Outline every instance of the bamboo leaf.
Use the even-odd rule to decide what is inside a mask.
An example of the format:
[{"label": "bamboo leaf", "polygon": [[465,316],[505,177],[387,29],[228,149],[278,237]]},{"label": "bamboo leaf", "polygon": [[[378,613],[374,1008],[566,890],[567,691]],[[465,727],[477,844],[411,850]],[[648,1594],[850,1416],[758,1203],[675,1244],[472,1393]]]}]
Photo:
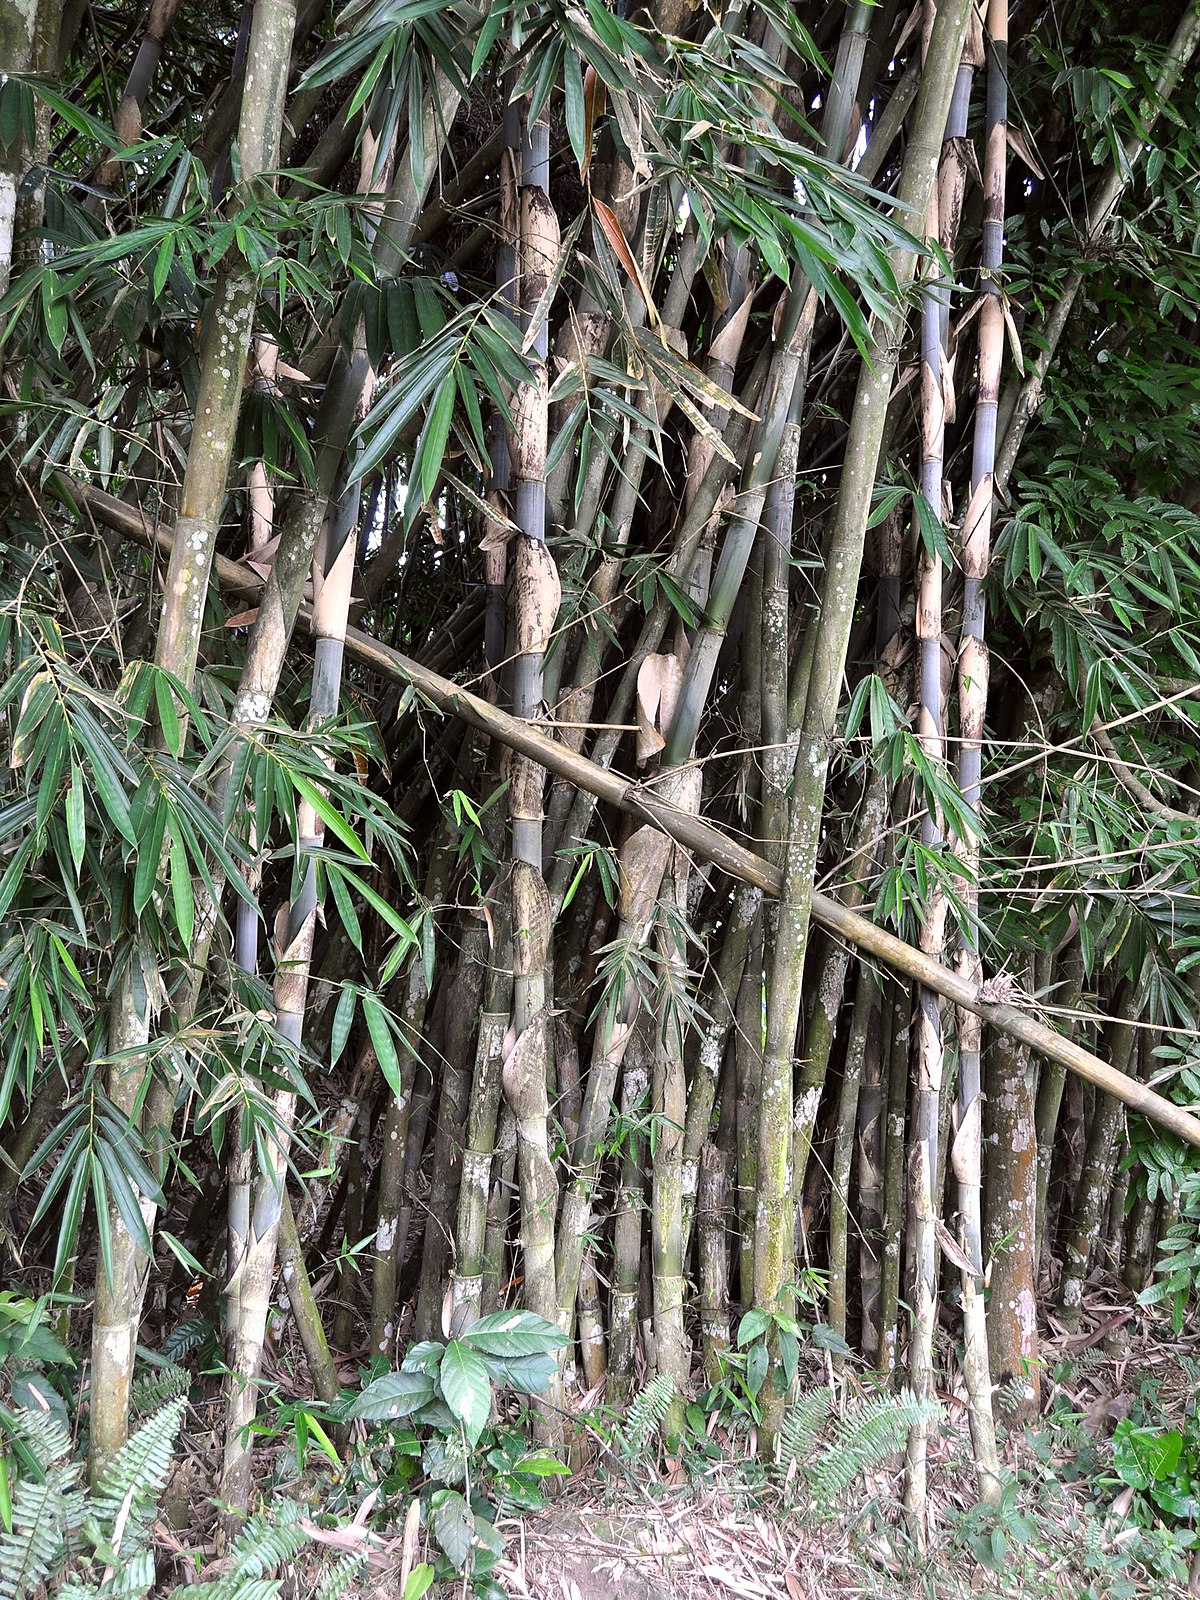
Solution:
[{"label": "bamboo leaf", "polygon": [[363,1015],[383,1075],[394,1095],[400,1096],[403,1090],[399,1060],[395,1042],[388,1019],[381,1004],[376,996],[365,992],[361,995]]},{"label": "bamboo leaf", "polygon": [[431,501],[438,481],[452,422],[457,385],[452,371],[441,383],[436,392],[419,439],[413,462],[413,474],[420,486],[422,503]]},{"label": "bamboo leaf", "polygon": [[362,861],[369,864],[369,857],[361,842],[326,796],[300,772],[293,768],[289,774],[292,784],[298,793],[306,800],[323,823],[350,851]]},{"label": "bamboo leaf", "polygon": [[647,314],[652,326],[657,327],[661,326],[661,319],[655,306],[639,265],[631,252],[616,214],[600,200],[593,197],[592,206],[604,236],[632,281],[637,287],[645,305]]}]

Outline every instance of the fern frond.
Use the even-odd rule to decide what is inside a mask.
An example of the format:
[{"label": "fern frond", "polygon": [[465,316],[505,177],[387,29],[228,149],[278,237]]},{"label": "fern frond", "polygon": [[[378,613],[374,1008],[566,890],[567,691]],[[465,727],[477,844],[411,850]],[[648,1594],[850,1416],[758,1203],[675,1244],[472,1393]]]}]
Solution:
[{"label": "fern frond", "polygon": [[189,1586],[177,1592],[190,1600],[275,1600],[282,1586],[282,1579],[265,1575],[294,1557],[309,1541],[299,1523],[306,1511],[294,1502],[283,1500],[274,1505],[272,1518],[258,1512],[247,1518],[232,1547],[228,1572],[221,1578],[209,1583]]},{"label": "fern frond", "polygon": [[210,1600],[277,1600],[283,1585],[283,1579],[262,1577],[235,1579],[227,1577],[209,1583],[182,1586],[173,1592],[171,1600]]},{"label": "fern frond", "polygon": [[917,1398],[909,1391],[865,1396],[848,1401],[841,1416],[833,1415],[833,1393],[827,1386],[810,1391],[787,1408],[781,1428],[781,1471],[786,1478],[795,1464],[797,1480],[822,1507],[830,1504],[865,1472],[903,1446],[912,1427],[931,1424],[942,1418],[941,1408],[935,1401]]},{"label": "fern frond", "polygon": [[351,1585],[363,1572],[366,1562],[365,1554],[361,1552],[350,1552],[334,1563],[322,1577],[316,1590],[314,1600],[341,1600]]},{"label": "fern frond", "polygon": [[65,1420],[54,1412],[19,1407],[8,1413],[13,1427],[45,1473],[69,1461],[72,1448],[71,1436]]},{"label": "fern frond", "polygon": [[176,1399],[157,1411],[131,1435],[106,1468],[89,1507],[119,1554],[136,1551],[147,1542],[159,1501],[173,1467],[174,1451],[183,1418],[184,1400]]},{"label": "fern frond", "polygon": [[803,1393],[786,1410],[780,1432],[780,1464],[786,1470],[793,1460],[802,1471],[811,1462],[815,1438],[829,1416],[833,1398],[831,1389],[826,1385]]},{"label": "fern frond", "polygon": [[185,1396],[191,1384],[191,1375],[181,1366],[168,1362],[163,1367],[141,1374],[134,1382],[131,1399],[132,1409],[143,1417],[169,1402]]},{"label": "fern frond", "polygon": [[145,1547],[128,1558],[122,1557],[112,1578],[97,1591],[95,1600],[144,1600],[153,1587],[157,1576],[152,1548]]},{"label": "fern frond", "polygon": [[166,1335],[158,1353],[171,1363],[179,1363],[185,1357],[203,1346],[212,1334],[211,1324],[203,1318],[192,1318],[180,1323]]},{"label": "fern frond", "polygon": [[659,1373],[634,1398],[629,1407],[620,1435],[622,1445],[627,1454],[634,1456],[644,1450],[651,1437],[664,1420],[675,1397],[675,1384],[669,1376]]},{"label": "fern frond", "polygon": [[811,1484],[815,1496],[822,1502],[833,1500],[868,1469],[903,1447],[912,1427],[936,1423],[943,1414],[936,1401],[917,1397],[905,1389],[899,1395],[883,1394],[857,1399],[848,1404],[843,1415],[833,1424],[832,1434],[813,1470]]},{"label": "fern frond", "polygon": [[12,1533],[0,1533],[0,1600],[24,1600],[42,1583],[52,1577],[62,1562],[69,1532],[78,1525],[83,1513],[82,1491],[65,1491],[57,1473],[40,1483],[20,1481],[12,1496]]},{"label": "fern frond", "polygon": [[58,1415],[18,1407],[7,1413],[10,1426],[33,1457],[44,1477],[38,1483],[29,1476],[18,1478],[12,1493],[12,1533],[0,1532],[0,1600],[22,1600],[40,1584],[57,1573],[65,1562],[69,1540],[80,1529],[86,1512],[85,1497],[77,1485],[78,1468],[71,1460],[71,1438],[66,1425]]}]

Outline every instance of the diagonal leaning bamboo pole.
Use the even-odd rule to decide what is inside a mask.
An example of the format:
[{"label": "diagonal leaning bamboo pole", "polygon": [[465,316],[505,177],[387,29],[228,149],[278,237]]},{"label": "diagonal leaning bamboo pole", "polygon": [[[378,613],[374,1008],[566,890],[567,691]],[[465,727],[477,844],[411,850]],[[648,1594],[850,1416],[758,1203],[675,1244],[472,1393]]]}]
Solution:
[{"label": "diagonal leaning bamboo pole", "polygon": [[[382,676],[407,685],[434,709],[459,718],[607,803],[648,824],[734,877],[777,898],[784,882],[781,870],[704,819],[661,799],[653,789],[580,755],[552,736],[504,712],[468,690],[355,628],[346,628],[345,655]],[[1200,1148],[1200,1118],[1152,1091],[1038,1019],[1031,1003],[1000,978],[973,984],[956,972],[929,961],[922,952],[815,889],[811,898],[811,916],[822,927],[905,976],[915,980],[1113,1096],[1193,1146]],[[58,475],[58,488],[126,538],[170,553],[172,532],[109,494]],[[218,556],[212,569],[220,586],[233,594],[254,595],[263,581],[243,564]]]}]

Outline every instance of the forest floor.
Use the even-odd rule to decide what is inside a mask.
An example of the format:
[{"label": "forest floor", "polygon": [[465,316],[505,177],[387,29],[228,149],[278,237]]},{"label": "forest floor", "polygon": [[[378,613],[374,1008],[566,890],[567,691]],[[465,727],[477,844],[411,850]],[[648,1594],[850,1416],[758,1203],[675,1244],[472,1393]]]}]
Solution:
[{"label": "forest floor", "polygon": [[[512,1600],[903,1600],[963,1600],[976,1596],[1017,1600],[1158,1600],[1200,1592],[1189,1580],[1196,1516],[1164,1516],[1155,1487],[1200,1490],[1200,1426],[1196,1419],[1200,1372],[1200,1331],[1174,1338],[1163,1314],[1135,1307],[1123,1288],[1092,1283],[1080,1334],[1046,1323],[1041,1417],[1003,1437],[1003,1463],[1012,1485],[998,1514],[977,1507],[963,1392],[941,1393],[946,1418],[929,1450],[930,1557],[921,1557],[907,1535],[898,1499],[903,1458],[875,1459],[834,1503],[818,1504],[802,1471],[781,1482],[758,1467],[748,1431],[721,1412],[678,1458],[653,1444],[623,1449],[616,1414],[598,1405],[585,1416],[587,1435],[610,1440],[565,1479],[545,1509],[499,1517],[504,1552],[492,1575]],[[289,1446],[279,1437],[260,1446],[259,1481],[265,1493],[298,1496],[313,1503],[313,1539],[336,1550],[370,1538],[374,1557],[362,1600],[403,1600],[402,1565],[430,1557],[413,1524],[405,1545],[383,1502],[362,1505],[330,1525],[322,1465],[296,1478]],[[204,1500],[208,1440],[191,1433],[188,1463],[164,1505],[175,1531],[159,1526],[179,1565],[211,1557],[211,1505]],[[285,1333],[274,1354],[275,1377],[301,1377]],[[315,1591],[300,1563],[287,1592],[301,1598]],[[1129,1440],[1140,1441],[1143,1487],[1136,1487]],[[835,1393],[854,1397],[853,1376],[835,1383]],[[1179,1458],[1172,1463],[1173,1435],[1180,1438]],[[458,1583],[446,1595],[472,1593]]]},{"label": "forest floor", "polygon": [[643,1457],[632,1473],[599,1466],[573,1478],[551,1507],[507,1527],[506,1554],[497,1575],[513,1597],[546,1600],[823,1600],[985,1597],[1093,1600],[1161,1600],[1199,1591],[1188,1579],[1190,1533],[1163,1518],[1151,1497],[1118,1476],[1113,1437],[1121,1422],[1155,1442],[1178,1432],[1196,1460],[1200,1330],[1173,1339],[1164,1319],[1132,1306],[1127,1291],[1098,1286],[1088,1295],[1083,1329],[1073,1336],[1051,1323],[1046,1330],[1041,1419],[1004,1437],[1003,1463],[1015,1486],[999,1516],[978,1509],[963,1393],[942,1394],[948,1420],[930,1447],[931,1556],[922,1559],[907,1538],[898,1501],[903,1460],[896,1456],[867,1471],[835,1505],[819,1506],[797,1483],[776,1491],[763,1484],[733,1438],[720,1429],[728,1456],[701,1478],[677,1460]]}]

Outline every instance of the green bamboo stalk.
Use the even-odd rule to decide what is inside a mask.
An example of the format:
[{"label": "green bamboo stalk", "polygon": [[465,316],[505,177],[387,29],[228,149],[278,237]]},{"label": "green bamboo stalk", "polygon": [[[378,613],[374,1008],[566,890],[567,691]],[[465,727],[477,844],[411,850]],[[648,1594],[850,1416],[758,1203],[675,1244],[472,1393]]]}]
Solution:
[{"label": "green bamboo stalk", "polygon": [[[870,504],[898,352],[903,314],[900,310],[876,331],[870,358],[863,364],[857,389],[826,563],[826,580],[798,752],[783,873],[779,929],[771,959],[759,1129],[759,1193],[754,1258],[754,1300],[761,1309],[778,1309],[791,1272],[792,1231],[791,1210],[792,1058],[800,1010],[804,966],[828,762],[857,591]],[[927,213],[969,11],[967,0],[948,0],[937,8],[899,192],[902,216],[923,218]],[[916,267],[911,252],[898,251],[893,268],[902,295]],[[772,1406],[765,1427],[766,1443],[771,1444],[780,1413],[777,1386],[771,1384]]]},{"label": "green bamboo stalk", "polygon": [[[829,1268],[827,1313],[830,1329],[845,1339],[847,1325],[850,1189],[858,1115],[858,1101],[867,1046],[868,1027],[876,993],[874,975],[864,966],[860,971],[854,1008],[848,1033],[830,1174],[831,1202],[829,1229]],[[834,1356],[835,1369],[840,1371],[844,1365],[844,1356]]]},{"label": "green bamboo stalk", "polygon": [[[802,1190],[843,998],[851,952],[842,940],[830,939],[824,942],[813,986],[813,1003],[806,1030],[803,1058],[797,1075],[793,1146],[794,1181],[797,1194]],[[890,787],[887,773],[881,767],[873,769],[861,801],[845,863],[855,875],[839,898],[849,910],[857,910],[865,901],[868,870],[884,834]]]},{"label": "green bamboo stalk", "polygon": [[493,1161],[493,1182],[486,1223],[481,1293],[481,1311],[488,1314],[510,1303],[515,1280],[506,1276],[506,1253],[512,1201],[516,1191],[517,1145],[516,1119],[509,1105],[503,1104],[498,1122]]},{"label": "green bamboo stalk", "polygon": [[[156,665],[190,685],[194,675],[206,594],[229,470],[256,297],[255,279],[244,264],[221,273],[205,319],[195,417],[168,570],[155,654]],[[108,1221],[112,1244],[112,1275],[98,1274],[93,1328],[90,1469],[94,1482],[126,1438],[134,1352],[147,1268],[114,1203]],[[294,0],[264,0],[255,10],[252,35],[253,58],[243,94],[239,135],[245,183],[276,165],[283,98],[294,23]],[[148,1042],[152,1006],[131,956],[122,969],[110,1007],[109,1053],[136,1049]],[[109,1070],[109,1096],[131,1120],[141,1109],[146,1069],[123,1062]],[[148,1230],[153,1227],[153,1208],[144,1203]]]},{"label": "green bamboo stalk", "polygon": [[[61,0],[31,0],[0,0],[0,77],[25,75],[49,63],[44,60],[49,33],[53,30],[57,42],[57,29],[52,27],[55,17],[61,19]],[[0,147],[0,297],[8,291],[15,249],[20,231],[18,219],[20,185],[27,169],[38,157],[38,151],[25,148],[24,138],[19,136],[11,143]]]},{"label": "green bamboo stalk", "polygon": [[452,1327],[457,1331],[481,1314],[491,1174],[500,1106],[502,1053],[511,1010],[512,974],[512,950],[507,895],[491,901],[494,949],[486,980],[484,1005],[480,1020],[470,1094],[455,1233],[457,1260],[452,1279]]},{"label": "green bamboo stalk", "polygon": [[[651,1102],[652,1114],[659,1118],[652,1160],[652,1203],[650,1217],[654,1327],[658,1372],[672,1380],[675,1394],[660,1424],[664,1440],[680,1434],[683,1426],[685,1394],[690,1375],[691,1346],[684,1327],[684,1265],[682,1159],[687,1097],[684,1062],[685,1019],[667,1002],[671,992],[680,992],[686,981],[686,962],[670,925],[660,915],[657,932],[660,967],[660,995]],[[687,858],[678,850],[664,883],[664,896],[685,918],[687,907]],[[700,798],[700,774],[696,772],[691,794],[697,811]]]},{"label": "green bamboo stalk", "polygon": [[[1036,1206],[1037,1228],[1035,1263],[1035,1282],[1041,1282],[1042,1263],[1050,1247],[1053,1221],[1050,1203],[1050,1180],[1061,1105],[1068,1073],[1062,1064],[1048,1061],[1043,1063],[1039,1077],[1035,1113],[1035,1123],[1038,1157]],[[1035,969],[1041,981],[1038,986],[1038,993],[1049,992],[1051,975],[1057,973],[1059,980],[1054,1002],[1068,1013],[1078,1012],[1082,998],[1083,976],[1082,958],[1078,941],[1073,939],[1056,958],[1048,956],[1037,961]]]},{"label": "green bamboo stalk", "polygon": [[882,996],[877,982],[868,1024],[866,1049],[859,1093],[856,1160],[858,1197],[857,1220],[862,1353],[868,1364],[877,1365],[879,1356],[881,1280],[882,1275],[884,1150],[886,1133],[884,1093],[885,1072],[882,1007]]},{"label": "green bamboo stalk", "polygon": [[593,1251],[589,1248],[585,1255],[581,1271],[577,1307],[578,1335],[586,1390],[593,1392],[603,1387],[607,1377],[607,1365],[604,1322],[599,1281]]},{"label": "green bamboo stalk", "polygon": [[691,1225],[700,1182],[700,1161],[711,1134],[713,1110],[729,1037],[735,1018],[735,1005],[750,951],[751,936],[761,903],[761,893],[751,885],[738,886],[722,937],[720,955],[700,1000],[701,1012],[706,1017],[688,1094],[682,1159],[683,1239],[685,1253],[691,1236]]},{"label": "green bamboo stalk", "polygon": [[279,1220],[279,1259],[282,1284],[297,1327],[316,1391],[322,1401],[329,1405],[338,1399],[341,1386],[306,1267],[303,1250],[291,1201],[285,1192]]},{"label": "green bamboo stalk", "polygon": [[469,1066],[475,1060],[475,1044],[487,971],[487,930],[480,918],[472,915],[460,939],[458,964],[453,977],[446,1018],[446,1039],[441,1087],[436,1103],[433,1163],[422,1250],[415,1327],[416,1339],[434,1338],[440,1329],[446,1264],[454,1241],[449,1231],[451,1219],[457,1214],[464,1152],[462,1136],[467,1106],[473,1088]]},{"label": "green bamboo stalk", "polygon": [[[295,1092],[280,1088],[273,1096],[274,1123],[267,1158],[255,1179],[247,1232],[239,1239],[235,1230],[247,1220],[231,1208],[231,1250],[236,1320],[227,1332],[231,1357],[226,1387],[226,1419],[221,1491],[227,1533],[248,1509],[252,1478],[251,1442],[248,1431],[256,1406],[255,1392],[265,1336],[295,1105]],[[315,807],[305,798],[297,808],[295,870],[299,887],[277,921],[274,993],[277,1031],[286,1048],[300,1051],[314,937],[319,909],[315,858],[324,837],[324,825]],[[338,711],[345,638],[356,556],[356,529],[343,516],[335,520],[325,573],[318,590],[313,612],[314,656],[309,708],[309,726],[318,727]],[[246,82],[251,83],[255,67],[252,60]]]},{"label": "green bamboo stalk", "polygon": [[722,1374],[722,1358],[729,1345],[731,1323],[728,1277],[727,1212],[727,1163],[725,1153],[711,1140],[704,1145],[700,1160],[699,1189],[696,1208],[697,1220],[700,1290],[700,1311],[703,1369],[706,1382],[716,1385]]},{"label": "green bamboo stalk", "polygon": [[999,1035],[988,1044],[986,1112],[988,1143],[987,1241],[990,1264],[988,1335],[991,1371],[996,1382],[1010,1385],[1010,1400],[1005,1410],[1013,1427],[1037,1418],[1039,1386],[1036,1285],[1037,1193],[1038,1154],[1034,1113],[1036,1074],[1027,1048]]},{"label": "green bamboo stalk", "polygon": [[762,1031],[765,907],[755,917],[746,964],[737,1000],[735,1045],[736,1095],[736,1165],[739,1253],[739,1288],[742,1311],[749,1311],[754,1305],[754,1253],[758,1184],[758,1128],[762,1078]]},{"label": "green bamboo stalk", "polygon": [[[349,1147],[343,1215],[343,1235],[347,1248],[339,1267],[337,1301],[333,1325],[333,1346],[340,1351],[346,1351],[350,1346],[355,1319],[353,1300],[358,1277],[358,1268],[351,1251],[364,1236],[366,1204],[369,1181],[368,1153],[372,1127],[372,1109],[370,1088],[361,1100],[353,1137]],[[370,1070],[364,1078],[368,1085],[373,1084],[378,1074],[378,1064],[372,1047],[368,1043],[360,1055],[360,1064],[369,1063]]]},{"label": "green bamboo stalk", "polygon": [[[1004,342],[1004,313],[1001,297],[1007,156],[1008,32],[1007,0],[991,0],[988,10],[987,144],[985,158],[978,385],[969,508],[962,531],[963,607],[957,677],[960,729],[957,776],[963,799],[976,816],[982,804],[982,745],[988,693],[988,653],[985,638],[986,604],[983,585],[990,564],[997,412]],[[976,1270],[963,1274],[964,1364],[971,1401],[971,1422],[981,1474],[981,1497],[995,1499],[999,1492],[990,1399],[991,1377],[983,1358],[984,1350],[1010,1349],[1014,1340],[986,1331],[981,1287],[984,1267],[981,1206],[982,1172],[982,1029],[977,1017],[958,1011],[959,1087],[954,1155],[963,1248]],[[957,844],[964,868],[960,889],[965,912],[958,930],[957,969],[976,984],[983,979],[977,932],[979,896],[980,839],[973,828]],[[1037,1228],[1034,1216],[1026,1216],[1021,1231],[1022,1245],[1030,1251],[1029,1270],[1009,1294],[992,1296],[1008,1329],[1022,1337],[1010,1310],[1028,1312],[1024,1302],[1025,1275],[1032,1279]],[[1003,1052],[996,1057],[998,1072],[1007,1070],[1006,1087],[1014,1113],[1024,1102],[1019,1064]],[[1001,1128],[1000,1145],[1005,1152],[1016,1144]]]},{"label": "green bamboo stalk", "polygon": [[887,1034],[887,1110],[883,1186],[883,1257],[881,1270],[879,1368],[884,1377],[892,1377],[898,1372],[897,1325],[902,1256],[902,1236],[905,1205],[904,1158],[907,1114],[910,1017],[909,990],[892,976],[885,986],[884,1024]]},{"label": "green bamboo stalk", "polygon": [[[513,1022],[516,1044],[504,1063],[502,1085],[516,1119],[520,1178],[525,1303],[533,1312],[552,1319],[556,1314],[555,1235],[558,1188],[551,1159],[547,1086],[550,1040],[545,983],[551,924],[550,901],[542,873],[543,768],[519,755],[511,763],[509,810],[512,826]],[[544,655],[557,617],[560,593],[557,569],[546,544],[546,491],[548,326],[544,322],[531,341],[532,376],[513,396],[514,519],[519,529],[514,548],[513,627],[514,631],[513,710],[518,719],[533,720],[541,711]],[[555,268],[560,246],[558,220],[549,196],[549,126],[546,112],[526,126],[522,150],[518,266],[522,325],[533,332],[534,316]],[[541,1412],[541,1429],[553,1441],[562,1436],[557,1410]]]},{"label": "green bamboo stalk", "polygon": [[617,1402],[627,1397],[633,1379],[637,1341],[638,1308],[645,1195],[644,1163],[646,1143],[643,1133],[633,1126],[643,1107],[649,1103],[651,1047],[645,1018],[636,1026],[624,1060],[621,1088],[621,1119],[628,1130],[621,1154],[618,1188],[614,1203],[612,1286],[610,1298],[608,1359],[610,1396]]},{"label": "green bamboo stalk", "polygon": [[[113,127],[126,148],[141,141],[143,123],[142,108],[160,60],[164,43],[174,22],[180,0],[152,0],[136,55],[114,114]],[[109,190],[119,173],[122,165],[121,157],[109,156],[100,163],[91,180],[96,191]],[[99,193],[90,193],[85,202],[85,210],[98,215],[103,203]]]}]

